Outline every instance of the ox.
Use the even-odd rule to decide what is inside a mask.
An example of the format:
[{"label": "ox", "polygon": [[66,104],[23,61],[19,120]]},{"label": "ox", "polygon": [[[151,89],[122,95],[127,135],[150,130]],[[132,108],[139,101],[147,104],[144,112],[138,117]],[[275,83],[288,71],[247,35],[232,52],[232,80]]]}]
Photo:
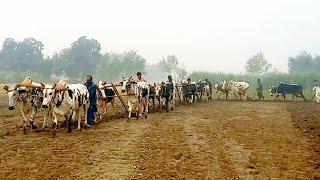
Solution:
[{"label": "ox", "polygon": [[223,83],[217,83],[215,84],[214,85],[215,90],[216,88],[216,92],[218,95],[218,99],[220,99],[220,95],[223,94],[227,95],[226,96],[226,100],[228,100],[229,90],[221,88],[223,87]]},{"label": "ox", "polygon": [[102,116],[106,114],[107,110],[107,104],[110,103],[111,103],[111,106],[114,113],[115,111],[114,103],[115,101],[115,92],[112,87],[106,87],[106,82],[100,81],[99,80],[98,85],[97,96],[98,114],[100,121],[102,118]]},{"label": "ox", "polygon": [[316,92],[315,93],[314,97],[316,102],[320,103],[320,86],[319,85],[315,85],[312,90]]},{"label": "ox", "polygon": [[303,94],[303,89],[301,85],[297,84],[293,84],[285,83],[281,82],[278,86],[271,86],[270,89],[270,94],[271,96],[276,95],[275,101],[276,100],[277,100],[281,94],[283,97],[285,101],[286,98],[286,94],[291,94],[296,97],[300,97],[306,100],[304,95]]},{"label": "ox", "polygon": [[[38,88],[39,84],[32,81],[31,77],[28,76],[21,82],[13,86],[4,86],[3,89],[7,92],[9,105],[9,110],[14,110],[16,105],[19,107],[21,114],[23,118],[23,129],[25,134],[26,132],[26,121],[28,121],[27,116],[27,114],[31,112],[31,116],[29,120],[31,125],[32,129],[36,129],[37,128],[34,124],[34,118],[36,114],[40,108],[43,100],[42,91]],[[45,121],[48,116],[44,116],[44,122],[42,126],[42,130],[44,127]]]},{"label": "ox", "polygon": [[204,83],[200,81],[201,82],[196,84],[197,88],[197,92],[196,94],[197,98],[202,100],[204,98],[208,100],[209,101],[211,100],[211,96],[209,84],[205,83]]},{"label": "ox", "polygon": [[80,125],[81,119],[80,115],[80,111],[82,108],[85,116],[85,125],[88,126],[87,121],[87,113],[89,106],[89,94],[87,89],[85,85],[79,84],[72,84],[68,85],[61,79],[58,84],[54,84],[52,88],[44,88],[43,92],[44,98],[42,105],[43,108],[49,108],[49,106],[52,106],[52,111],[54,119],[54,130],[56,131],[58,119],[58,116],[63,116],[67,119],[68,129],[69,134],[72,130],[71,126],[73,121],[78,120],[78,124],[77,129],[80,130]]},{"label": "ox", "polygon": [[175,105],[175,98],[173,93],[174,89],[174,85],[171,83],[167,83],[164,82],[156,84],[156,98],[158,99],[159,103],[159,108],[160,112],[162,108],[165,104],[166,110],[168,112],[170,108],[172,111]]},{"label": "ox", "polygon": [[187,105],[191,105],[192,103],[194,106],[194,102],[196,94],[197,89],[196,84],[195,82],[190,82],[192,83],[182,83],[182,89],[184,97],[184,99],[187,103]]},{"label": "ox", "polygon": [[235,98],[238,98],[239,96],[240,101],[242,98],[240,97],[244,96],[244,99],[247,100],[247,92],[250,85],[246,82],[237,82],[230,80],[232,81],[224,81],[222,87],[223,90],[228,91],[232,94],[233,94]]},{"label": "ox", "polygon": [[141,105],[143,105],[144,111],[143,111],[145,118],[147,118],[148,110],[149,102],[148,104],[149,99],[150,89],[149,84],[145,82],[135,82],[132,78],[132,76],[129,77],[123,77],[123,81],[120,83],[122,84],[121,91],[122,93],[126,93],[128,100],[127,98],[128,112],[128,117],[130,120],[131,116],[132,110],[136,105],[136,117],[138,120],[139,116],[142,116],[141,111]]},{"label": "ox", "polygon": [[36,129],[37,127],[34,123],[34,119],[38,110],[41,106],[42,100],[42,96],[41,92],[38,88],[34,88],[20,87],[17,85],[15,86],[4,86],[4,90],[7,91],[9,107],[9,110],[14,110],[16,105],[19,107],[21,114],[23,118],[23,129],[25,134],[26,132],[26,122],[28,121],[27,114],[31,112],[31,115],[29,119],[32,129]]}]

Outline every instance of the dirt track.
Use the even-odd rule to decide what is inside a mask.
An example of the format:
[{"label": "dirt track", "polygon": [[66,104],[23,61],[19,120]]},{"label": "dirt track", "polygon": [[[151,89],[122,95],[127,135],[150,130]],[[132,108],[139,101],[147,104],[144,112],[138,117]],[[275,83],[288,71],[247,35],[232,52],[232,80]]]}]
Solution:
[{"label": "dirt track", "polygon": [[[320,109],[319,105],[303,103],[245,102],[214,101],[210,103],[201,103],[191,107],[180,106],[172,112],[151,114],[148,119],[133,120],[129,122],[125,119],[111,119],[107,122],[102,122],[88,130],[75,131],[71,134],[67,134],[65,129],[60,129],[55,138],[51,138],[51,128],[47,128],[44,132],[31,131],[26,135],[22,135],[22,131],[17,128],[12,130],[12,123],[8,123],[10,127],[2,121],[0,125],[2,131],[10,131],[0,137],[0,178],[75,178],[83,179],[87,178],[132,179],[157,179],[161,178],[194,179],[239,179],[298,178],[305,179],[320,178],[319,152],[320,134],[318,130],[320,126]],[[14,119],[6,118],[5,123]]]}]

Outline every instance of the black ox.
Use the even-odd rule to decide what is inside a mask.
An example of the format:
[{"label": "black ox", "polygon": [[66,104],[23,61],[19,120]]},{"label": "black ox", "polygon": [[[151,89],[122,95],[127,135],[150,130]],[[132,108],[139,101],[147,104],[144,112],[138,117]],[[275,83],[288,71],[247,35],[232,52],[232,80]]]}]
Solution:
[{"label": "black ox", "polygon": [[284,100],[286,99],[286,94],[292,94],[293,97],[300,97],[306,100],[305,96],[303,94],[303,90],[302,86],[298,84],[294,84],[284,83],[281,82],[278,86],[271,86],[270,88],[270,92],[271,96],[276,95],[275,101],[276,100],[280,97],[278,96],[283,96]]}]

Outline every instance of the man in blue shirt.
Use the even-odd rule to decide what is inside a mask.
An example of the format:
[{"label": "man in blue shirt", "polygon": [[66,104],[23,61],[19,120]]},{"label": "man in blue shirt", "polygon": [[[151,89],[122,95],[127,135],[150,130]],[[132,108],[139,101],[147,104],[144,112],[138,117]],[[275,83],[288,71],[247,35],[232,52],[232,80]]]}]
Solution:
[{"label": "man in blue shirt", "polygon": [[84,85],[87,87],[89,94],[90,107],[88,108],[87,117],[88,124],[91,125],[95,123],[95,114],[97,111],[97,102],[96,91],[98,88],[98,86],[94,83],[92,81],[93,79],[91,75],[87,75],[89,76],[86,76],[86,83]]}]

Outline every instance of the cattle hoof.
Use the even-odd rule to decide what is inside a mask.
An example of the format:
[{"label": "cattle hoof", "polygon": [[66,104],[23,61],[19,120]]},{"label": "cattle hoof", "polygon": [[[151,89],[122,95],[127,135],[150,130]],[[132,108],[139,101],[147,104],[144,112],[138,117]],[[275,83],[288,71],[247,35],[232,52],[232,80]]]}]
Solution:
[{"label": "cattle hoof", "polygon": [[31,124],[32,128],[33,129],[37,129],[37,126],[33,124]]},{"label": "cattle hoof", "polygon": [[27,130],[26,127],[23,127],[23,134],[27,134]]},{"label": "cattle hoof", "polygon": [[145,119],[147,119],[148,114],[146,112],[144,115]]}]

